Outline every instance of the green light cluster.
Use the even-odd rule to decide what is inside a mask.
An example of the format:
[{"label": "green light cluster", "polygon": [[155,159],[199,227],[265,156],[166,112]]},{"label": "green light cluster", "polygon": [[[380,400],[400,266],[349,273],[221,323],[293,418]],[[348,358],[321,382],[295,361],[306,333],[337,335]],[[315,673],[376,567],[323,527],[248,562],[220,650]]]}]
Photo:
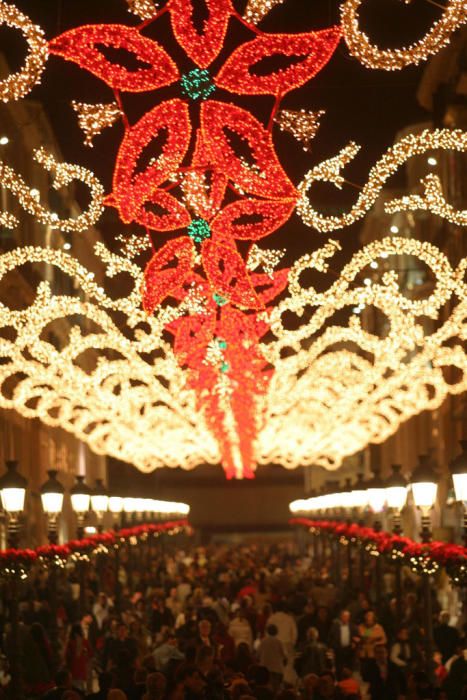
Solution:
[{"label": "green light cluster", "polygon": [[196,243],[200,243],[207,239],[211,237],[211,230],[209,224],[205,219],[201,218],[194,218],[188,228],[188,234]]},{"label": "green light cluster", "polygon": [[213,299],[218,306],[223,306],[228,303],[228,299],[217,293],[214,293],[213,295]]},{"label": "green light cluster", "polygon": [[182,76],[180,83],[182,92],[185,96],[193,100],[206,100],[216,89],[208,70],[204,69],[195,68]]}]

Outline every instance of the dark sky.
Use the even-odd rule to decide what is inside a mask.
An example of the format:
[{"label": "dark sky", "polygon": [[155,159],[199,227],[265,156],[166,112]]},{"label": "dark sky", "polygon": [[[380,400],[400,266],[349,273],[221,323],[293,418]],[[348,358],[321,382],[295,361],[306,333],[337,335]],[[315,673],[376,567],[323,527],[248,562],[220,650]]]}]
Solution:
[{"label": "dark sky", "polygon": [[[390,73],[367,69],[350,57],[343,40],[327,67],[303,88],[289,94],[283,102],[282,107],[327,110],[310,154],[305,154],[290,135],[275,130],[275,141],[280,158],[294,182],[299,182],[306,170],[324,158],[334,155],[352,138],[364,147],[354,163],[345,173],[349,180],[363,184],[370,167],[392,142],[397,131],[408,124],[430,118],[417,104],[415,94],[424,65]],[[69,102],[74,99],[86,102],[104,102],[113,100],[110,89],[88,73],[56,57],[50,57],[42,85],[34,90],[31,97],[42,101],[51,119],[66,159],[90,167],[109,188],[116,151],[122,135],[122,126],[116,126],[96,138],[94,150],[82,146],[82,135]],[[15,4],[43,28],[49,39],[79,24],[115,22],[136,24],[139,20],[127,12],[124,0],[17,0]],[[425,0],[413,0],[409,6],[398,0],[375,0],[362,3],[363,29],[382,46],[401,46],[420,38],[440,12]],[[339,0],[286,0],[283,5],[276,6],[261,26],[264,30],[277,32],[297,32],[324,28],[339,22]],[[324,237],[303,226],[295,215],[284,228],[263,242],[270,247],[288,247],[290,263],[302,253],[319,247],[324,241]],[[352,187],[340,192],[329,186],[314,189],[314,200],[326,210],[336,213],[354,201],[357,193]],[[183,71],[194,67],[174,42],[166,15],[147,32],[164,45]],[[124,97],[124,103],[131,121],[135,121],[144,111],[174,93],[174,87],[153,93]],[[12,40],[13,31],[0,28],[0,43],[13,67],[20,64],[24,48],[20,41]],[[252,36],[232,19],[225,49],[213,67],[216,71],[234,47]],[[272,107],[272,97],[247,97],[237,100],[264,119]],[[332,235],[338,236],[349,253],[354,248],[359,225]],[[109,212],[101,224],[113,231],[116,223]],[[236,6],[242,11],[244,3],[240,0]],[[203,0],[195,0],[196,5],[203,5]],[[218,92],[215,97],[228,98]]]}]

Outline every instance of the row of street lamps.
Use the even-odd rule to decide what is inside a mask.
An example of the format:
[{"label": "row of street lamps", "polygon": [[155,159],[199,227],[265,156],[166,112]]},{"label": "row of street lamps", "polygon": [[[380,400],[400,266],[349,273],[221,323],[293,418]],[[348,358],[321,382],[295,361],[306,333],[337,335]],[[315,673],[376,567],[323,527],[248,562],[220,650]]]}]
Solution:
[{"label": "row of street lamps", "polygon": [[[427,455],[422,455],[415,470],[412,475],[409,482],[403,477],[401,465],[393,465],[390,477],[384,482],[375,470],[375,477],[368,481],[363,480],[363,475],[359,475],[356,483],[352,485],[350,478],[344,488],[329,487],[322,493],[306,499],[300,499],[292,502],[289,507],[292,513],[320,514],[329,513],[337,515],[342,511],[350,511],[354,509],[359,514],[369,507],[376,517],[376,526],[381,527],[377,517],[386,507],[392,510],[394,517],[393,529],[398,535],[401,531],[401,512],[406,502],[409,489],[411,490],[414,504],[422,512],[422,541],[429,541],[431,534],[430,511],[436,501],[438,480],[431,461]],[[451,462],[450,467],[456,500],[464,504],[464,536],[467,536],[467,440],[461,441],[462,453]]]},{"label": "row of street lamps", "polygon": [[[123,497],[109,494],[102,479],[97,479],[93,490],[86,484],[84,475],[76,475],[76,482],[70,490],[70,497],[72,508],[76,515],[78,524],[77,531],[78,538],[83,538],[85,519],[90,510],[96,514],[99,530],[102,530],[104,516],[107,512],[111,513],[116,524],[123,514],[131,518],[142,520],[144,516],[148,518],[188,515],[190,509],[187,504],[146,498]],[[0,479],[0,493],[2,505],[8,517],[9,546],[16,547],[18,543],[20,517],[24,510],[27,481],[18,471],[18,461],[8,460],[6,464],[7,471]],[[56,470],[48,470],[48,479],[42,486],[40,490],[42,506],[48,520],[49,536],[50,543],[56,543],[58,538],[57,523],[63,507],[65,488],[58,479]]]}]

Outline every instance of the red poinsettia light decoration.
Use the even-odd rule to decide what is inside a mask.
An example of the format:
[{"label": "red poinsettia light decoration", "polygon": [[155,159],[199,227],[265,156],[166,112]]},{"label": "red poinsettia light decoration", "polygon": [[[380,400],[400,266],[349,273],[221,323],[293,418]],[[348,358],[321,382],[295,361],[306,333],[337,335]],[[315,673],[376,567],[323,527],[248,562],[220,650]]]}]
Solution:
[{"label": "red poinsettia light decoration", "polygon": [[[175,351],[180,362],[189,366],[188,382],[197,392],[200,407],[219,443],[227,476],[251,476],[254,463],[254,443],[261,420],[257,400],[266,390],[270,375],[258,349],[259,339],[268,327],[260,328],[255,317],[286,287],[288,270],[280,270],[269,277],[250,273],[236,241],[256,241],[274,232],[292,216],[298,194],[277,158],[271,134],[273,119],[283,95],[312,79],[329,61],[342,35],[339,26],[296,35],[265,34],[239,16],[230,0],[206,0],[206,14],[201,31],[195,24],[192,0],[169,0],[158,14],[138,27],[122,25],[88,25],[69,30],[49,43],[50,52],[77,64],[105,82],[113,91],[123,114],[125,133],[115,163],[112,191],[105,202],[117,209],[123,222],[144,226],[153,243],[153,234],[185,230],[182,235],[157,248],[146,269],[143,296],[144,308],[152,314],[169,296],[183,302],[195,280],[201,280],[206,301],[205,313],[184,317],[168,329],[174,333]],[[144,28],[168,11],[175,39],[197,67],[183,75],[162,45],[143,34]],[[120,94],[143,92],[178,84],[178,96],[156,105],[131,126],[124,114]],[[250,112],[231,103],[210,98],[218,90],[240,95],[271,95],[276,99],[268,126],[264,127]],[[214,76],[208,69],[222,50],[230,20],[239,19],[257,35],[237,48]],[[133,71],[109,60],[103,49],[127,50],[141,66]],[[226,343],[219,363],[209,361],[218,339]],[[281,55],[285,67],[265,72],[264,63]],[[147,149],[155,142],[163,142],[158,153],[145,164]],[[193,128],[191,105],[199,101],[199,127]],[[235,201],[226,199],[234,193]]]}]

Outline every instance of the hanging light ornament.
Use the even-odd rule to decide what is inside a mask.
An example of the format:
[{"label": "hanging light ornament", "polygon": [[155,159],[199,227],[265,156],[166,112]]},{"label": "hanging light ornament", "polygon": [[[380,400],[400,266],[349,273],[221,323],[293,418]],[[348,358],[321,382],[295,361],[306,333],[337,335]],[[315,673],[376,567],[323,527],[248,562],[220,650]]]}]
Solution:
[{"label": "hanging light ornament", "polygon": [[156,15],[158,10],[158,6],[155,0],[126,0],[128,7],[129,12],[133,13],[139,17],[143,20],[148,20],[154,18]]},{"label": "hanging light ornament", "polygon": [[312,141],[315,137],[320,125],[320,119],[325,113],[324,111],[312,112],[304,110],[295,111],[291,110],[281,110],[275,118],[275,120],[281,130],[290,132],[297,140],[303,143],[304,150],[309,150]]},{"label": "hanging light ornament", "polygon": [[112,126],[121,115],[122,113],[116,104],[89,104],[73,101],[72,105],[78,116],[78,121],[81,128],[84,132],[86,137],[84,143],[88,146],[93,147],[92,141],[95,136],[101,133],[103,129]]}]

